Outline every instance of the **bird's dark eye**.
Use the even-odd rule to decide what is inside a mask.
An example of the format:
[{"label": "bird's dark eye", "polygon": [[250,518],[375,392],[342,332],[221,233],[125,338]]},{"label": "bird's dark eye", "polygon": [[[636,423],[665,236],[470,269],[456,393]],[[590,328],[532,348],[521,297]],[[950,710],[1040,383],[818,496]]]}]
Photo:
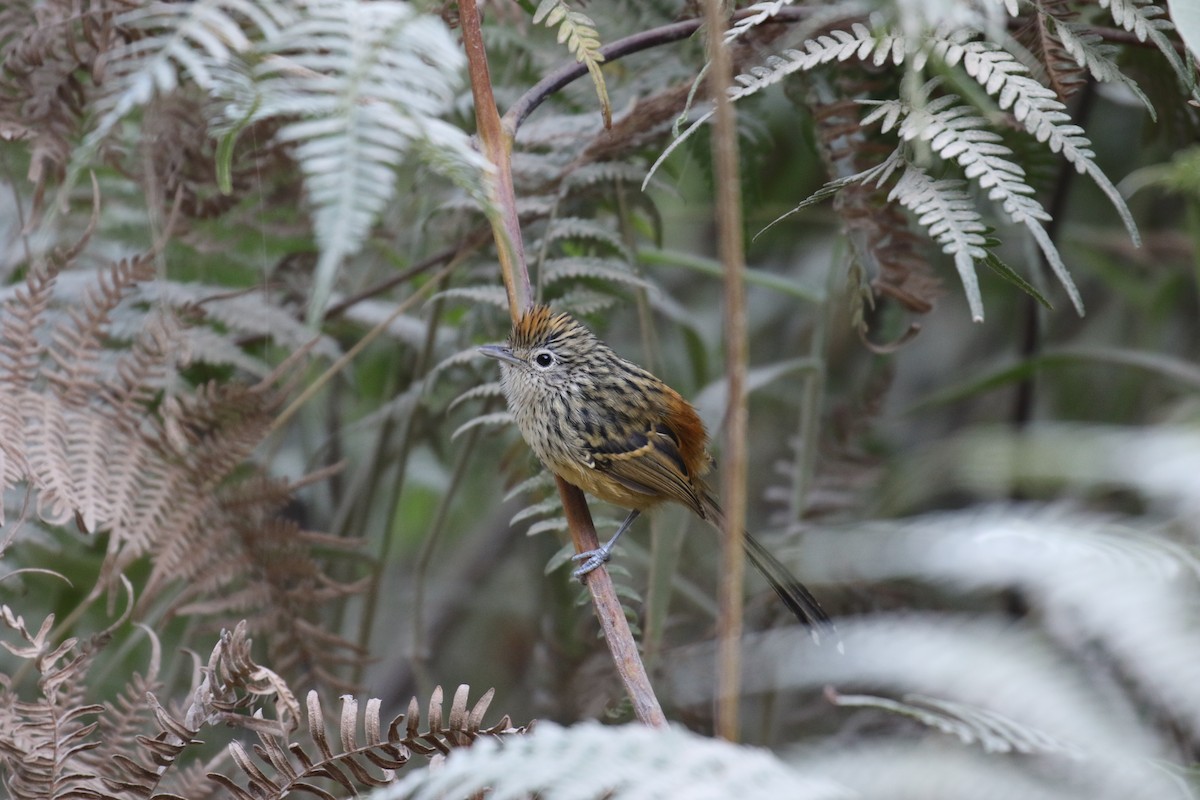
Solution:
[{"label": "bird's dark eye", "polygon": [[536,366],[542,369],[547,369],[554,365],[556,360],[553,354],[546,350],[541,350],[535,354],[533,360]]}]

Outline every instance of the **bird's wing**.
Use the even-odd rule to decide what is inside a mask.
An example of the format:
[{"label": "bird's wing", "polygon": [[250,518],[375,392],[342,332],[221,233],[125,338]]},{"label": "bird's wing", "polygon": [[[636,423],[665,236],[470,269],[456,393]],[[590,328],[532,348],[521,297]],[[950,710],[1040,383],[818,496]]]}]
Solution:
[{"label": "bird's wing", "polygon": [[662,497],[679,502],[693,509],[697,514],[704,516],[702,501],[694,481],[680,452],[678,438],[668,426],[660,424],[650,430],[608,440],[587,448],[593,468],[604,473],[631,491],[654,497]]}]

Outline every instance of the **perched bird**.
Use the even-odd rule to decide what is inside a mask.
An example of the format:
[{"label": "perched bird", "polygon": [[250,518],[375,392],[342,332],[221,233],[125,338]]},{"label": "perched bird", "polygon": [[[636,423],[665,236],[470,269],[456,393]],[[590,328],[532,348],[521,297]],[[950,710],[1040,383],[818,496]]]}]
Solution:
[{"label": "perched bird", "polygon": [[[711,466],[706,430],[694,407],[656,376],[621,357],[572,316],[537,305],[516,321],[506,345],[484,345],[478,351],[500,362],[504,394],[521,434],[545,467],[567,482],[600,499],[631,510],[613,537],[599,548],[573,557],[583,563],[572,573],[579,578],[607,561],[617,540],[642,513],[666,501],[679,502],[720,530],[724,514],[703,477]],[[744,538],[747,556],[798,620],[812,627],[832,627],[828,616],[809,591],[759,542],[747,533]]]}]

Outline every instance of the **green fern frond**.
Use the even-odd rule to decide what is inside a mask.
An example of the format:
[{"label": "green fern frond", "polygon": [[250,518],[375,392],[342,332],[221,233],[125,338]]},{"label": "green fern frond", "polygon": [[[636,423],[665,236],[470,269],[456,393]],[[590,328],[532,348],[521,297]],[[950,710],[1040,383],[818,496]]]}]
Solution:
[{"label": "green fern frond", "polygon": [[504,310],[508,310],[508,297],[503,287],[498,285],[476,286],[454,287],[437,293],[430,299],[448,299],[465,302],[474,305],[485,304]]},{"label": "green fern frond", "polygon": [[543,470],[519,483],[508,491],[503,498],[506,503],[525,493],[537,492],[552,490],[555,484],[552,473]]},{"label": "green fern frond", "polygon": [[638,185],[644,177],[644,169],[641,165],[622,161],[602,161],[591,163],[572,169],[563,182],[563,190],[569,192],[599,184],[605,185],[620,182]]},{"label": "green fern frond", "polygon": [[610,308],[618,302],[619,298],[611,294],[606,294],[584,288],[573,288],[562,295],[555,301],[557,305],[577,316],[588,316]]},{"label": "green fern frond", "polygon": [[473,387],[462,393],[453,399],[447,408],[448,411],[452,410],[465,402],[477,399],[482,399],[499,397],[503,396],[501,385],[499,382],[488,382]]},{"label": "green fern frond", "polygon": [[549,286],[562,281],[584,279],[594,279],[623,284],[644,289],[655,294],[659,291],[655,285],[629,271],[628,267],[622,262],[610,259],[591,257],[563,258],[547,259],[543,266],[542,278],[544,285]]},{"label": "green fern frond", "polygon": [[514,525],[531,518],[553,513],[560,512],[562,507],[561,501],[559,499],[557,493],[553,493],[549,499],[527,506],[516,513],[510,520],[509,524]]},{"label": "green fern frond", "polygon": [[601,68],[605,58],[601,50],[601,41],[593,20],[581,12],[571,10],[564,0],[543,0],[537,9],[533,18],[534,24],[542,23],[551,28],[558,26],[558,43],[566,43],[569,52],[581,63],[585,65],[593,82],[601,108],[605,129],[611,128],[612,122],[611,104]]},{"label": "green fern frond", "polygon": [[[425,381],[426,385],[432,387],[446,371],[455,367],[466,366],[479,366],[488,360],[479,353],[476,346],[471,346],[454,353],[441,360],[430,369]],[[494,370],[494,362],[490,362],[492,366]]]},{"label": "green fern frond", "polygon": [[460,436],[474,428],[482,426],[487,427],[501,427],[510,425],[513,421],[511,413],[507,411],[501,411],[482,415],[475,417],[458,427],[451,435],[451,440],[455,440]]},{"label": "green fern frond", "polygon": [[[527,530],[527,535],[531,537],[547,533],[568,533],[569,527],[565,517],[560,514],[550,518],[533,523]],[[567,557],[560,562],[553,561],[547,565],[546,572],[551,572],[563,563],[569,560],[574,551],[571,549]],[[598,525],[603,521],[597,517],[593,522]]]},{"label": "green fern frond", "polygon": [[587,240],[599,243],[615,252],[628,262],[633,262],[633,255],[619,235],[611,227],[591,219],[576,217],[561,217],[554,220],[545,236],[545,242],[549,243],[562,240]]}]

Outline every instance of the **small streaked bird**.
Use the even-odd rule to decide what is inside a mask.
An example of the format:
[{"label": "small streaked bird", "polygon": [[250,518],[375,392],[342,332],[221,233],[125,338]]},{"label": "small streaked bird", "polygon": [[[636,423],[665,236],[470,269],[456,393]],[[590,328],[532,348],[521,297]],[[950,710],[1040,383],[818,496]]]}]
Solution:
[{"label": "small streaked bird", "polygon": [[[612,538],[598,549],[574,556],[582,564],[572,573],[580,578],[608,560],[614,545],[641,513],[669,500],[680,503],[721,530],[723,514],[704,477],[711,465],[706,430],[694,407],[653,374],[621,357],[570,315],[538,306],[529,309],[514,325],[506,345],[482,346],[480,352],[501,362],[501,385],[520,432],[543,465],[563,480],[604,501],[631,510]],[[747,556],[798,620],[815,629],[832,629],[830,619],[810,592],[756,539],[747,533],[744,538]]]}]

